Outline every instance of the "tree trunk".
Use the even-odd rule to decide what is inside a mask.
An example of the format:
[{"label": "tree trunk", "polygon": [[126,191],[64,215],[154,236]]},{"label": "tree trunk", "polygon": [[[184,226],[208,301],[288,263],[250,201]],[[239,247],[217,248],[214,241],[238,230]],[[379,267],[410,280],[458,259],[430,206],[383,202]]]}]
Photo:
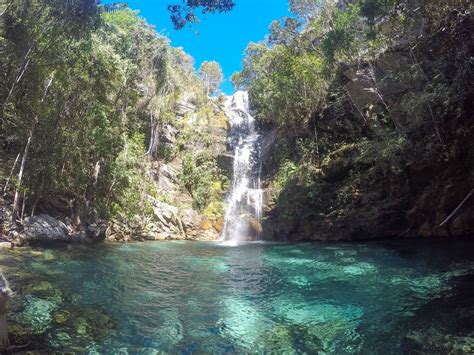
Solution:
[{"label": "tree trunk", "polygon": [[7,189],[12,176],[13,176],[14,171],[18,162],[19,158],[21,154],[22,153],[18,153],[17,157],[16,158],[14,163],[10,172],[10,174],[6,181],[5,185],[3,189],[3,193],[5,193]]},{"label": "tree trunk", "polygon": [[[12,221],[15,225],[18,217],[18,212],[20,195],[20,191],[22,183],[24,171],[25,166],[32,139],[35,131],[36,126],[39,119],[37,115],[34,119],[28,135],[27,143],[26,143],[20,166],[20,170],[18,176],[18,184],[16,189],[15,194],[12,213]],[[49,89],[52,84],[54,76],[54,70],[51,74],[47,83],[40,103],[43,104],[47,96]]]},{"label": "tree trunk", "polygon": [[24,173],[24,170],[31,142],[36,127],[37,121],[36,117],[30,130],[21,161],[20,168],[18,175],[18,180],[14,198],[12,214],[12,224],[16,224],[18,216],[19,203],[23,177]]}]

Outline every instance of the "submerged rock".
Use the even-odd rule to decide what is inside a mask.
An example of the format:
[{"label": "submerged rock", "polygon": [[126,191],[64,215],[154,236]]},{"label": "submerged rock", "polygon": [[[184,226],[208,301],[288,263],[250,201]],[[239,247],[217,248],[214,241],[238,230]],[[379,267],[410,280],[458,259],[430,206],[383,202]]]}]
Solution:
[{"label": "submerged rock", "polygon": [[47,300],[32,296],[27,296],[24,310],[19,317],[19,321],[20,325],[27,327],[31,335],[39,335],[44,334],[51,324],[52,318],[52,314],[58,306],[56,303],[50,300]]},{"label": "submerged rock", "polygon": [[315,354],[324,353],[324,344],[314,331],[312,331],[310,327],[303,325],[279,325],[274,327],[267,331],[262,335],[262,339],[257,341],[257,347],[266,353],[295,354]]}]

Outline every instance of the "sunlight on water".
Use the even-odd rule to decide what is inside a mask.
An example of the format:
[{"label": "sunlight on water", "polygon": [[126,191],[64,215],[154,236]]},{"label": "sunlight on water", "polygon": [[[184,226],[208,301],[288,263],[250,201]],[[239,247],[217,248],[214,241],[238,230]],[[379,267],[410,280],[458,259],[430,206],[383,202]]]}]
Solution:
[{"label": "sunlight on water", "polygon": [[13,340],[17,343],[31,342],[30,349],[48,352],[62,351],[95,354],[137,353],[141,354],[168,353],[274,353],[297,354],[336,353],[468,353],[474,350],[474,309],[472,302],[474,295],[474,261],[470,251],[474,245],[467,242],[434,242],[427,244],[412,241],[408,243],[382,243],[353,245],[236,243],[202,243],[180,242],[141,244],[106,245],[90,248],[78,246],[74,249],[5,251],[0,256],[0,262],[16,294],[10,305],[9,321]]}]

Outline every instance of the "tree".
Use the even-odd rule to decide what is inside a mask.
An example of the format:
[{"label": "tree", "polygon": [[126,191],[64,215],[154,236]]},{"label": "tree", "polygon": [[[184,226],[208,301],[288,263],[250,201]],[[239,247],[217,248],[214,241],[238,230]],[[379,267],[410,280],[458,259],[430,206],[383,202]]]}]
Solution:
[{"label": "tree", "polygon": [[169,5],[168,8],[171,14],[172,21],[176,29],[182,29],[189,23],[198,23],[199,19],[195,12],[200,9],[202,14],[219,12],[220,13],[230,11],[235,5],[234,0],[183,0],[184,4],[180,5],[179,4]]},{"label": "tree", "polygon": [[199,76],[206,86],[206,90],[208,94],[212,94],[217,92],[219,88],[223,81],[223,73],[221,67],[219,63],[215,61],[206,61],[201,64],[199,71]]},{"label": "tree", "polygon": [[17,176],[9,180],[14,188],[13,217],[15,221],[29,214],[53,210],[70,215],[77,224],[87,223],[95,216],[106,217],[132,209],[143,211],[144,203],[143,163],[147,145],[149,159],[157,159],[160,129],[171,118],[171,110],[182,91],[193,92],[205,98],[204,86],[195,73],[192,58],[181,49],[171,49],[168,39],[160,35],[131,9],[114,7],[112,11],[99,11],[95,0],[14,0],[3,6],[4,0],[0,0],[0,96],[0,135],[8,134],[11,151],[19,156],[11,174]]},{"label": "tree", "polygon": [[290,0],[290,11],[301,19],[307,21],[316,16],[320,12],[323,5],[325,1],[323,0]]}]

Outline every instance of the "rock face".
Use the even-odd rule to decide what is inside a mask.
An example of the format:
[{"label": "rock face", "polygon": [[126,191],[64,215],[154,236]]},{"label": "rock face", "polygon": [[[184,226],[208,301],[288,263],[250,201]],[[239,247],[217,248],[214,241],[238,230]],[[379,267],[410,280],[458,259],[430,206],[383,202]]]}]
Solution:
[{"label": "rock face", "polygon": [[20,235],[21,242],[25,242],[29,244],[35,244],[48,245],[60,243],[92,243],[104,241],[107,227],[106,224],[100,221],[90,224],[83,230],[76,232],[61,221],[45,214],[41,215],[29,217],[23,222],[23,231]]},{"label": "rock face", "polygon": [[[268,240],[316,240],[329,241],[346,240],[353,241],[392,238],[474,237],[474,194],[469,197],[474,188],[474,122],[472,118],[472,75],[468,74],[457,61],[457,53],[474,53],[471,33],[474,25],[472,19],[453,13],[453,19],[448,19],[451,32],[442,29],[418,42],[416,51],[402,45],[387,51],[373,61],[351,66],[342,65],[333,86],[348,94],[348,102],[319,114],[320,131],[343,137],[337,143],[341,148],[333,152],[318,166],[320,177],[314,178],[314,182],[283,187],[269,198],[265,198],[265,214],[262,237]],[[368,161],[360,157],[365,153],[356,142],[349,144],[348,134],[363,138],[372,143],[378,140],[373,135],[379,131],[377,115],[386,116],[391,132],[403,137],[405,150],[389,158],[369,152],[377,161]],[[434,71],[437,78],[444,77],[439,102],[431,100]],[[266,185],[271,187],[273,175],[279,167],[269,158],[265,167]],[[284,137],[291,148],[293,137]],[[431,43],[439,43],[434,50]],[[393,141],[389,149],[398,143]],[[398,166],[393,169],[392,162]]]},{"label": "rock face", "polygon": [[174,206],[155,200],[153,203],[154,215],[153,219],[136,224],[131,224],[126,221],[120,221],[116,220],[111,223],[107,232],[107,240],[112,241],[160,241],[167,240],[215,240],[219,238],[218,226],[214,227],[209,221],[209,225],[205,224],[206,218],[193,209],[187,208],[180,209]]},{"label": "rock face", "polygon": [[60,242],[67,242],[70,240],[67,226],[63,223],[52,217],[47,215],[40,215],[27,218],[24,224],[24,233],[26,240],[30,243],[35,243],[48,244]]},{"label": "rock face", "polygon": [[179,210],[178,208],[156,200],[153,200],[153,206],[155,223],[163,237],[158,239],[171,239],[174,235],[176,239],[185,239],[185,232],[181,220],[179,216]]}]

